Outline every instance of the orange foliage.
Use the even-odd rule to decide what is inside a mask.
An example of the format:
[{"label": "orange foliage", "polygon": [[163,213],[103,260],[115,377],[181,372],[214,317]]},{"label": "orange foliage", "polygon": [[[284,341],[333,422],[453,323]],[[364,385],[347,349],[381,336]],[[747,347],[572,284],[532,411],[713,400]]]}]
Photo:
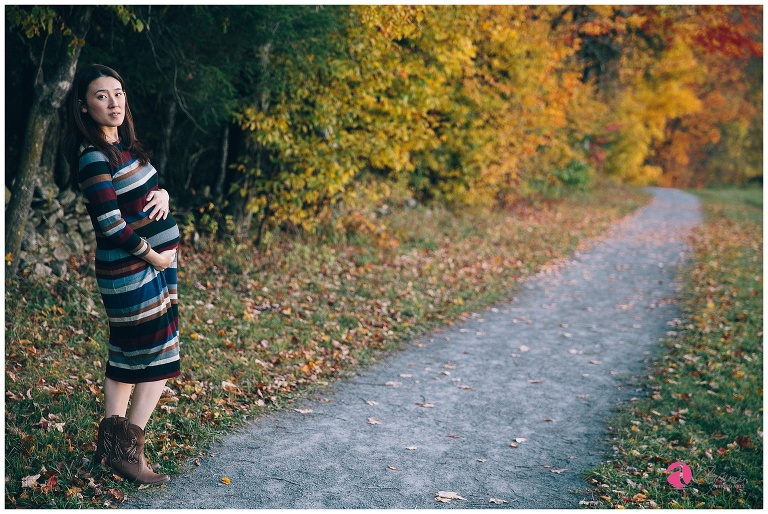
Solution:
[{"label": "orange foliage", "polygon": [[754,60],[762,55],[761,7],[709,6],[410,6],[351,6],[345,30],[333,42],[337,49],[323,62],[307,54],[298,67],[295,55],[279,56],[293,85],[264,112],[255,106],[243,109],[238,118],[261,150],[270,154],[271,168],[245,166],[265,193],[253,195],[252,209],[309,229],[335,203],[353,198],[357,191],[385,191],[390,184],[419,198],[459,203],[510,202],[543,184],[556,184],[568,163],[583,171],[584,163],[622,180],[641,184],[698,185],[718,180],[738,181],[762,173],[761,160],[761,78]]}]

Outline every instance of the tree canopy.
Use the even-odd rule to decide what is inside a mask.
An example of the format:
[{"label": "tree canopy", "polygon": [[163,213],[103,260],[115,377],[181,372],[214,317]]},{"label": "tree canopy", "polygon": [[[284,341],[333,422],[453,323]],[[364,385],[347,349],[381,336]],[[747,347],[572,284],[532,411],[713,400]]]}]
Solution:
[{"label": "tree canopy", "polygon": [[[633,183],[693,187],[716,183],[740,183],[762,175],[762,6],[235,6],[166,6],[94,7],[90,30],[80,40],[69,33],[65,21],[75,7],[6,6],[6,52],[7,93],[15,96],[7,111],[6,186],[16,178],[24,149],[24,129],[32,101],[27,92],[49,54],[51,38],[69,38],[69,46],[82,47],[79,63],[99,62],[116,68],[125,79],[140,138],[154,150],[153,162],[180,203],[212,216],[230,215],[243,232],[288,226],[310,230],[331,217],[339,205],[357,201],[381,202],[395,194],[457,206],[469,204],[504,205],[529,195],[549,194],[570,184],[586,184],[591,174],[600,173]],[[60,158],[46,180],[67,182]],[[55,135],[47,146],[49,153],[59,151]]]}]

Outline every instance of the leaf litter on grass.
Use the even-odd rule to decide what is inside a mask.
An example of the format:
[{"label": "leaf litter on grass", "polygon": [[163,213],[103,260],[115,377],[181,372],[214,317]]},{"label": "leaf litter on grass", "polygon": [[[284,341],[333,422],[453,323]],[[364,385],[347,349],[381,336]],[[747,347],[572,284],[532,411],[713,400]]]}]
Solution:
[{"label": "leaf litter on grass", "polygon": [[[371,362],[379,352],[393,349],[427,330],[468,320],[470,313],[509,297],[520,279],[574,250],[582,240],[595,236],[644,201],[644,194],[600,190],[588,198],[568,199],[545,206],[519,205],[513,209],[479,214],[410,210],[402,216],[389,215],[388,230],[400,240],[400,245],[381,245],[364,237],[340,241],[282,238],[263,248],[209,240],[183,253],[179,271],[183,375],[167,383],[173,394],[165,396],[147,428],[149,460],[161,463],[165,472],[178,473],[218,435],[269,409],[287,407],[297,398],[356,367]],[[52,278],[52,283],[37,283],[29,277],[6,278],[6,498],[6,507],[101,507],[122,501],[136,488],[104,470],[85,471],[80,462],[95,450],[95,436],[103,401],[101,385],[108,334],[98,289],[90,270],[92,254],[73,258],[68,278]],[[31,428],[51,413],[61,417],[63,432]],[[40,473],[41,487],[21,487],[22,479]],[[427,249],[414,245],[422,231],[436,244]],[[42,470],[58,472],[55,483]],[[106,491],[122,492],[120,499]]]},{"label": "leaf litter on grass", "polygon": [[[763,360],[762,265],[762,209],[737,204],[728,192],[704,191],[706,221],[692,236],[692,257],[685,273],[686,283],[680,295],[684,317],[673,321],[665,343],[667,353],[655,361],[653,371],[644,382],[647,398],[625,405],[612,422],[615,453],[611,460],[591,471],[589,481],[596,486],[594,498],[585,501],[585,506],[603,508],[759,508],[763,507],[762,364]],[[680,491],[667,481],[669,465],[680,461],[692,470],[693,480]]]}]

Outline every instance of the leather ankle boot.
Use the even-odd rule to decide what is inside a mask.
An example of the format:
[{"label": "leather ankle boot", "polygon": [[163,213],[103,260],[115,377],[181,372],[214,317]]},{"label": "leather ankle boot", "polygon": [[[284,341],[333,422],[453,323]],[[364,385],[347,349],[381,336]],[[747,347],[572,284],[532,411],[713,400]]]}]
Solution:
[{"label": "leather ankle boot", "polygon": [[95,466],[99,464],[104,463],[105,459],[109,459],[115,445],[112,429],[115,423],[127,419],[114,414],[113,416],[104,418],[99,424],[97,440],[97,447],[93,457],[91,465]]},{"label": "leather ankle boot", "polygon": [[110,457],[109,464],[114,470],[127,479],[140,484],[159,484],[169,480],[169,476],[165,474],[159,474],[152,471],[144,455],[145,434],[143,429],[124,418],[114,422],[112,429],[115,445]]}]

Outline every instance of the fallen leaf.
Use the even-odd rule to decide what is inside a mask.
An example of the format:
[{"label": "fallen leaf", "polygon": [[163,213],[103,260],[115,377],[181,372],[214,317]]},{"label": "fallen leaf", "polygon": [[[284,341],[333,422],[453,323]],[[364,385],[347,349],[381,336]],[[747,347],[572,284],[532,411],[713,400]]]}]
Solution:
[{"label": "fallen leaf", "polygon": [[39,474],[35,474],[37,475],[33,475],[22,478],[22,488],[30,487],[34,487],[41,475]]},{"label": "fallen leaf", "polygon": [[402,382],[394,381],[390,381],[385,383],[386,386],[397,387],[399,387],[403,385],[403,383]]},{"label": "fallen leaf", "polygon": [[402,470],[396,467],[390,465],[386,467],[388,468],[387,469],[394,471],[402,471]]},{"label": "fallen leaf", "polygon": [[233,383],[226,381],[222,381],[221,385],[224,390],[231,393],[237,394],[241,394],[239,387]]},{"label": "fallen leaf", "polygon": [[195,463],[196,466],[201,466],[201,462],[200,459],[195,459],[194,463]]},{"label": "fallen leaf", "polygon": [[551,472],[557,474],[561,474],[568,470],[564,468],[565,469],[552,469],[550,470]]},{"label": "fallen leaf", "polygon": [[487,461],[487,459],[477,459],[477,462],[483,463]]},{"label": "fallen leaf", "polygon": [[67,488],[65,491],[66,496],[68,499],[81,498],[82,498],[81,489],[73,486],[74,487]]},{"label": "fallen leaf", "polygon": [[549,422],[554,422],[555,420],[551,418],[544,418],[544,420],[542,421]]},{"label": "fallen leaf", "polygon": [[457,388],[470,391],[474,389],[473,388],[469,386],[465,385],[461,385]]},{"label": "fallen leaf", "polygon": [[434,408],[435,406],[434,404],[425,402],[416,402],[416,405],[425,408]]},{"label": "fallen leaf", "polygon": [[378,418],[373,417],[369,417],[367,420],[368,424],[375,425],[381,424],[381,420]]},{"label": "fallen leaf", "polygon": [[417,450],[417,446],[409,446],[404,449],[408,450]]},{"label": "fallen leaf", "polygon": [[453,500],[466,500],[466,498],[461,497],[458,493],[454,492],[446,491],[439,491],[436,496],[435,500],[445,503],[449,503]]},{"label": "fallen leaf", "polygon": [[462,437],[457,434],[449,434],[446,436],[451,438],[458,439]]},{"label": "fallen leaf", "polygon": [[528,346],[524,345],[523,345],[519,347],[519,350],[522,352],[526,352],[530,351],[530,348]]},{"label": "fallen leaf", "polygon": [[231,483],[231,480],[227,477],[223,477],[221,480],[222,483],[228,485],[232,484]]},{"label": "fallen leaf", "polygon": [[491,498],[489,501],[489,503],[498,504],[507,504],[508,502],[504,500],[495,498]]},{"label": "fallen leaf", "polygon": [[124,494],[123,492],[116,489],[109,489],[107,492],[115,499],[120,501],[124,501]]},{"label": "fallen leaf", "polygon": [[584,399],[586,399],[590,396],[587,394],[579,394],[581,395],[577,395],[577,398]]},{"label": "fallen leaf", "polygon": [[510,443],[510,447],[514,448],[518,448],[518,445],[517,444],[513,442],[514,443]]},{"label": "fallen leaf", "polygon": [[367,404],[371,406],[375,406],[379,405],[379,403],[375,401],[366,401]]},{"label": "fallen leaf", "polygon": [[299,408],[293,410],[301,414],[306,414],[313,413],[313,410],[311,409],[297,409]]},{"label": "fallen leaf", "polygon": [[45,484],[42,488],[42,492],[46,494],[53,490],[57,483],[57,475],[53,475],[48,478],[48,479]]},{"label": "fallen leaf", "polygon": [[514,441],[518,443],[523,443],[527,441],[527,439],[525,438],[515,438]]},{"label": "fallen leaf", "polygon": [[590,364],[596,365],[601,363],[600,362],[600,361],[595,360],[591,360],[587,362]]},{"label": "fallen leaf", "polygon": [[539,384],[544,382],[544,380],[540,379],[531,379],[533,380],[528,380],[528,383],[533,384]]},{"label": "fallen leaf", "polygon": [[410,378],[413,376],[410,374],[399,374],[399,377],[402,378]]}]

